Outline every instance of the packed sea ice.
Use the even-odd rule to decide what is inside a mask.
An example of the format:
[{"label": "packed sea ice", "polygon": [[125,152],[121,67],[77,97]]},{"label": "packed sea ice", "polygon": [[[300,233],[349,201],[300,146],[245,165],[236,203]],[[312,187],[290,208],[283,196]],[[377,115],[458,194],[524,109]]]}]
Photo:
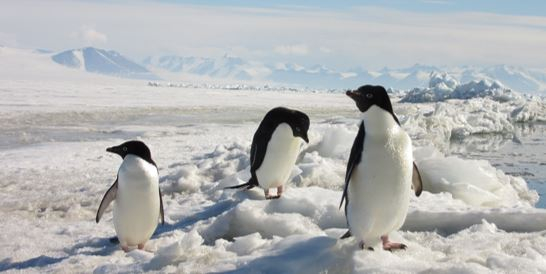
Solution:
[{"label": "packed sea ice", "polygon": [[[402,124],[415,141],[414,154],[424,180],[424,191],[420,197],[412,197],[408,216],[402,229],[391,234],[391,238],[409,245],[406,251],[360,250],[355,239],[338,239],[347,229],[344,213],[339,207],[347,158],[357,129],[359,114],[351,100],[342,94],[305,93],[151,87],[139,82],[85,77],[76,81],[46,80],[39,82],[20,79],[1,80],[0,133],[0,230],[0,271],[37,273],[60,272],[110,273],[115,272],[204,273],[216,272],[239,273],[407,273],[422,272],[457,273],[546,273],[546,210],[534,207],[539,197],[521,178],[507,175],[484,160],[471,160],[444,154],[442,147],[451,139],[469,135],[500,132],[514,133],[513,123],[544,120],[544,102],[538,99],[523,98],[527,103],[522,105],[483,98],[426,103],[394,103]],[[105,152],[105,148],[129,139],[141,139],[150,146],[154,160],[158,163],[167,223],[159,228],[143,250],[123,251],[109,239],[115,235],[111,211],[107,211],[98,225],[93,220],[101,198],[115,178],[121,159]],[[256,188],[248,191],[225,190],[224,187],[242,183],[249,179],[249,161],[250,141],[260,119],[267,110],[279,105],[300,109],[311,116],[310,143],[303,148],[285,193],[279,200],[264,200],[262,191]]]}]

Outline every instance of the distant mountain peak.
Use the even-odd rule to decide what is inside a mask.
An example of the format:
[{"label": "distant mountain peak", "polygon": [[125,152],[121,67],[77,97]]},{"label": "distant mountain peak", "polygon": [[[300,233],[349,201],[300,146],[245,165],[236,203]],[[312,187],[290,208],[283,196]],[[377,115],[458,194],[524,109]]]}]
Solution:
[{"label": "distant mountain peak", "polygon": [[96,73],[113,76],[127,78],[140,79],[157,80],[159,78],[140,65],[132,61],[115,51],[111,50],[107,50],[91,47],[83,47],[85,48],[73,49],[61,52],[52,56],[52,60],[57,63],[68,67],[87,71],[88,72]]}]

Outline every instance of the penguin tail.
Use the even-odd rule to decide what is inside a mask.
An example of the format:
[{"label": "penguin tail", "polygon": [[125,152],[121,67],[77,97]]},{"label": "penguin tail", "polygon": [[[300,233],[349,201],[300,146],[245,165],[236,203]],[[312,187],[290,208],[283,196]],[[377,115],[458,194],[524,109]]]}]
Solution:
[{"label": "penguin tail", "polygon": [[243,188],[247,190],[251,189],[258,185],[256,180],[253,176],[248,182],[243,184],[234,186],[226,187],[223,189],[241,189]]},{"label": "penguin tail", "polygon": [[342,235],[340,239],[343,239],[351,237],[352,235],[349,229],[344,235]]}]

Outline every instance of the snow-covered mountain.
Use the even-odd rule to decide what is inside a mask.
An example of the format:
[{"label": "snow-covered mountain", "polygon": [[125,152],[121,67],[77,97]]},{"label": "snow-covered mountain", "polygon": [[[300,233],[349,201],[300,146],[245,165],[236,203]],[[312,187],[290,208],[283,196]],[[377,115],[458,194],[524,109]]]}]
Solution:
[{"label": "snow-covered mountain", "polygon": [[485,80],[501,82],[506,87],[517,91],[529,93],[546,93],[546,71],[530,70],[524,68],[502,65],[487,67],[466,67],[444,68],[419,64],[406,68],[398,69],[384,68],[378,71],[372,71],[359,67],[343,71],[319,65],[308,67],[291,63],[264,64],[257,62],[249,62],[238,57],[224,56],[220,58],[185,57],[170,55],[168,56],[150,57],[144,60],[144,65],[154,71],[158,68],[173,73],[183,73],[187,75],[205,76],[213,78],[223,78],[237,80],[245,80],[268,81],[314,88],[333,88],[338,89],[351,88],[364,84],[372,84],[383,85],[390,88],[407,90],[417,87],[427,87],[431,76],[431,72],[446,72],[461,82],[465,82]]},{"label": "snow-covered mountain", "polygon": [[[305,66],[293,63],[282,63],[268,64],[254,61],[250,61],[237,57],[226,55],[217,58],[205,57],[187,57],[172,55],[148,57],[139,64],[115,51],[87,47],[79,49],[73,49],[54,54],[46,50],[35,50],[25,55],[27,59],[37,58],[41,59],[46,58],[64,66],[85,72],[98,73],[104,75],[128,78],[154,80],[162,79],[170,81],[202,81],[237,82],[272,83],[292,87],[305,87],[315,89],[343,89],[354,88],[363,84],[374,84],[400,90],[410,90],[416,88],[427,88],[433,73],[447,73],[460,83],[485,80],[492,82],[497,81],[505,87],[522,93],[541,94],[546,94],[546,69],[532,69],[503,65],[484,67],[439,67],[417,64],[411,67],[398,69],[385,68],[375,71],[360,67],[344,70],[327,67],[323,65]],[[3,47],[5,51],[20,51]],[[11,54],[11,59],[19,56]]]},{"label": "snow-covered mountain", "polygon": [[256,65],[247,62],[240,58],[226,55],[217,59],[202,57],[184,57],[172,55],[166,55],[168,56],[152,57],[147,58],[141,63],[153,70],[159,69],[174,73],[191,74],[216,78],[227,78],[239,80],[253,80],[256,74],[251,71]]},{"label": "snow-covered mountain", "polygon": [[69,67],[95,73],[126,78],[143,79],[155,80],[159,78],[153,74],[144,67],[132,61],[115,51],[99,49],[91,47],[87,47],[85,48],[68,50],[51,56],[52,60],[59,64]]}]

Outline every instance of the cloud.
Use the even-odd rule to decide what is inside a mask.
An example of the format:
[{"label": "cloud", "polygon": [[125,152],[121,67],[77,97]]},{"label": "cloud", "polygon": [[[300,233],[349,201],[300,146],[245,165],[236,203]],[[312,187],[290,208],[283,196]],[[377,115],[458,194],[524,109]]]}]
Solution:
[{"label": "cloud", "polygon": [[4,46],[15,47],[18,45],[17,40],[15,35],[10,33],[6,33],[0,32],[0,46]]},{"label": "cloud", "polygon": [[307,46],[302,44],[298,45],[281,45],[277,46],[274,48],[274,52],[275,52],[282,55],[305,55],[309,54],[309,50]]},{"label": "cloud", "polygon": [[103,33],[100,32],[89,26],[83,26],[78,34],[78,37],[86,42],[86,43],[91,44],[103,44],[107,42],[107,36]]},{"label": "cloud", "polygon": [[[507,15],[479,12],[445,11],[440,12],[410,11],[364,6],[346,10],[270,8],[254,8],[180,4],[175,1],[155,2],[136,1],[130,6],[123,1],[61,1],[64,5],[52,5],[36,0],[10,1],[0,9],[0,31],[13,33],[21,47],[48,48],[59,50],[74,47],[81,47],[83,42],[108,44],[108,48],[116,50],[136,59],[152,55],[169,53],[187,56],[220,56],[227,52],[245,59],[273,63],[281,61],[306,65],[321,64],[331,67],[343,69],[360,66],[372,69],[379,69],[385,66],[400,67],[421,63],[441,66],[506,64],[530,67],[544,67],[546,60],[546,16]],[[89,25],[100,17],[100,25]],[[29,20],[21,20],[20,14],[26,14]],[[79,29],[73,26],[86,26]]]},{"label": "cloud", "polygon": [[319,48],[320,52],[325,53],[327,54],[332,53],[332,49],[322,46],[324,47],[321,47]]}]

